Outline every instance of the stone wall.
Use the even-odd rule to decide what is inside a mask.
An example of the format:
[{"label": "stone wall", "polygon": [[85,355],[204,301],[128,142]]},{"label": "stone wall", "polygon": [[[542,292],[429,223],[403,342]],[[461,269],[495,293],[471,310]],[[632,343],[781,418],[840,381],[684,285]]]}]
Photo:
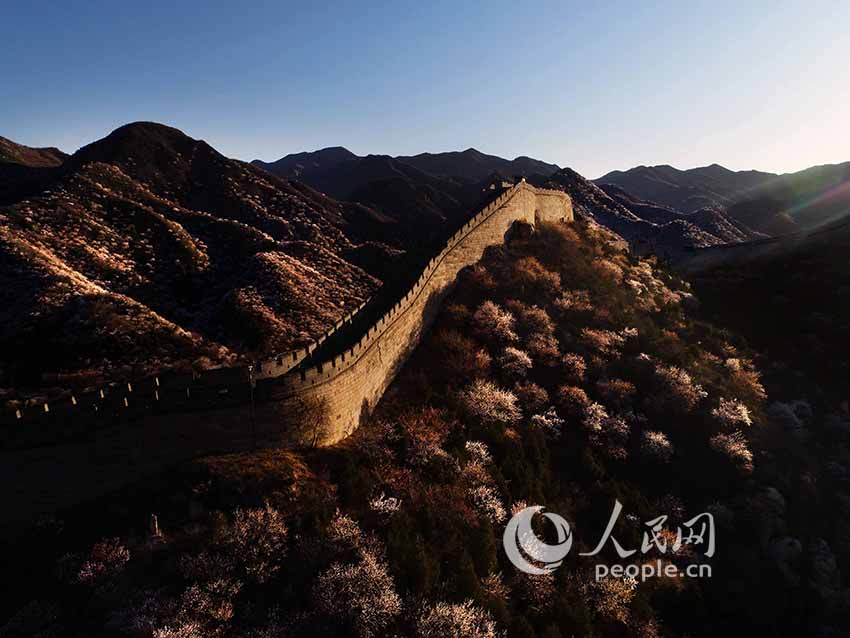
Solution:
[{"label": "stone wall", "polygon": [[292,409],[292,399],[323,406],[326,411],[326,426],[319,434],[320,443],[329,444],[348,436],[357,426],[364,411],[371,411],[434,319],[439,308],[461,269],[478,261],[488,246],[502,243],[511,226],[519,220],[532,224],[540,221],[567,222],[573,219],[571,200],[564,192],[535,188],[523,181],[504,192],[477,214],[454,235],[440,253],[432,259],[412,289],[356,342],[328,361],[311,362],[280,377],[266,390],[270,401],[261,407],[257,418],[285,420]]},{"label": "stone wall", "polygon": [[562,192],[535,188],[523,181],[508,188],[457,231],[440,253],[431,260],[412,288],[380,319],[356,337],[357,341],[340,345],[336,355],[322,361],[321,345],[368,308],[361,305],[308,347],[255,363],[251,371],[245,366],[194,373],[167,374],[129,382],[113,383],[94,392],[72,396],[46,404],[31,405],[0,413],[0,448],[28,447],[88,436],[99,430],[139,421],[150,423],[165,419],[176,429],[191,421],[197,429],[197,415],[206,414],[205,419],[219,421],[218,415],[242,421],[250,421],[251,379],[256,381],[256,427],[274,437],[292,417],[294,400],[326,402],[329,420],[319,442],[332,443],[348,435],[358,424],[364,407],[371,411],[433,320],[460,269],[478,261],[487,247],[502,242],[513,222],[570,221],[574,218],[570,198]]}]

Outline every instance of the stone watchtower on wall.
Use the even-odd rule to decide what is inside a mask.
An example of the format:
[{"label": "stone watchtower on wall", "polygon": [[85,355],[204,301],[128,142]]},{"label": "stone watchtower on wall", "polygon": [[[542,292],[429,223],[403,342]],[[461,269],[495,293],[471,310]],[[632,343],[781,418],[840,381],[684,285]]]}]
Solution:
[{"label": "stone watchtower on wall", "polygon": [[310,356],[298,367],[275,379],[266,379],[265,405],[258,407],[258,418],[292,422],[292,418],[303,419],[305,405],[321,406],[322,413],[320,431],[308,433],[308,437],[316,444],[330,444],[340,440],[356,429],[364,412],[371,412],[395,376],[434,320],[440,305],[451,289],[460,270],[479,261],[487,247],[502,243],[515,221],[537,226],[540,222],[569,222],[573,220],[572,201],[563,191],[534,188],[523,179],[515,184],[494,184],[490,191],[504,190],[455,233],[440,253],[431,260],[412,288],[356,340],[347,344],[334,356],[322,361]]}]

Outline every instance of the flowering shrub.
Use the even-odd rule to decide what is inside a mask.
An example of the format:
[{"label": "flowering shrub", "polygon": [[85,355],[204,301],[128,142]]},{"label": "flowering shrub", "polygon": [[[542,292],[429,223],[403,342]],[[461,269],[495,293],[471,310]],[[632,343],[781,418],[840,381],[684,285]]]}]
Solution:
[{"label": "flowering shrub", "polygon": [[417,623],[415,634],[416,638],[498,638],[502,636],[501,632],[497,631],[496,624],[489,612],[478,607],[470,599],[460,604],[453,604],[442,602],[427,606],[421,614]]},{"label": "flowering shrub", "polygon": [[472,500],[477,510],[494,524],[499,524],[505,521],[507,517],[505,509],[500,497],[495,487],[491,485],[483,484],[479,484],[470,488],[469,493]]},{"label": "flowering shrub", "polygon": [[525,335],[538,334],[550,335],[554,333],[555,325],[546,310],[536,305],[528,306],[516,300],[511,300],[506,303],[506,307],[516,316],[521,330]]},{"label": "flowering shrub", "polygon": [[633,383],[620,379],[604,379],[597,382],[597,389],[607,404],[620,409],[624,409],[630,405],[636,392],[636,388]]},{"label": "flowering shrub", "polygon": [[383,492],[377,497],[373,498],[370,502],[370,508],[371,510],[381,514],[390,515],[400,510],[401,506],[401,500],[395,497],[386,497]]},{"label": "flowering shrub", "polygon": [[746,438],[742,432],[737,431],[730,434],[721,433],[711,438],[709,443],[713,449],[726,457],[728,461],[741,471],[745,473],[750,473],[753,469],[752,461],[753,457],[752,453],[749,449]]},{"label": "flowering shrub", "polygon": [[625,342],[624,337],[617,333],[612,331],[599,329],[583,328],[581,332],[581,340],[590,350],[602,355],[615,356],[619,354],[619,351]]},{"label": "flowering shrub", "polygon": [[285,554],[286,542],[288,530],[281,513],[267,504],[262,508],[237,510],[232,524],[227,530],[222,540],[225,551],[238,560],[244,568],[248,578],[260,583],[265,582],[277,572],[281,561]]},{"label": "flowering shrub", "polygon": [[561,356],[558,340],[553,335],[540,333],[536,333],[529,337],[526,344],[529,352],[539,361],[549,366],[554,366],[558,364]]},{"label": "flowering shrub", "polygon": [[532,382],[526,381],[520,381],[514,386],[513,391],[525,411],[529,412],[533,412],[537,411],[549,402],[549,394],[544,388]]},{"label": "flowering shrub", "polygon": [[530,421],[532,425],[541,429],[548,434],[554,437],[560,436],[564,422],[558,415],[554,407],[550,407],[545,413],[533,415]]},{"label": "flowering shrub", "polygon": [[727,430],[738,429],[742,427],[750,426],[752,422],[748,408],[742,403],[736,399],[730,399],[720,398],[718,407],[712,409],[712,415],[717,418],[723,428]]},{"label": "flowering shrub", "polygon": [[586,290],[564,290],[561,295],[554,303],[555,307],[562,312],[570,311],[581,312],[588,312],[593,310],[593,306],[590,299],[590,293]]},{"label": "flowering shrub", "polygon": [[471,462],[475,462],[485,466],[490,464],[493,460],[488,448],[483,442],[477,441],[467,441],[465,444],[465,449],[469,457]]},{"label": "flowering shrub", "polygon": [[576,418],[581,418],[584,414],[585,408],[590,404],[590,400],[584,390],[577,386],[563,385],[558,389],[557,402],[558,406],[562,409],[561,414]]},{"label": "flowering shrub", "polygon": [[504,348],[503,354],[499,360],[499,365],[506,375],[515,378],[524,377],[533,365],[532,361],[528,354],[524,351],[511,346]]},{"label": "flowering shrub", "polygon": [[333,618],[338,618],[350,623],[355,635],[361,638],[369,638],[383,635],[385,629],[402,610],[402,602],[395,590],[394,582],[385,563],[370,551],[363,551],[358,562],[350,564],[336,563],[318,577],[314,590],[314,594],[317,606],[322,612]]},{"label": "flowering shrub", "polygon": [[347,515],[337,511],[330,522],[326,531],[331,546],[337,551],[341,551],[353,548],[358,548],[362,546],[363,542],[363,533],[358,523]]},{"label": "flowering shrub", "polygon": [[583,381],[585,377],[587,367],[585,361],[580,355],[573,353],[565,353],[562,358],[562,365],[569,381],[573,383],[579,383]]},{"label": "flowering shrub", "polygon": [[517,335],[514,331],[515,323],[514,316],[491,301],[486,301],[479,306],[473,316],[473,325],[477,334],[486,339],[498,342],[512,342],[517,340]]},{"label": "flowering shrub", "polygon": [[122,571],[130,558],[130,554],[117,537],[103,540],[94,545],[88,557],[83,563],[77,575],[77,581],[81,583],[93,583],[107,577],[115,575]]},{"label": "flowering shrub", "polygon": [[582,422],[583,427],[590,432],[602,432],[606,424],[610,417],[604,406],[596,402],[590,402],[585,407]]},{"label": "flowering shrub", "polygon": [[460,398],[464,406],[470,413],[487,422],[511,423],[520,419],[521,413],[517,405],[517,397],[512,392],[500,388],[489,381],[477,380],[465,391],[461,393]]},{"label": "flowering shrub", "polygon": [[630,606],[636,592],[637,585],[636,581],[624,578],[607,577],[599,580],[594,580],[589,587],[589,591],[594,611],[607,621],[627,624],[630,617]]},{"label": "flowering shrub", "polygon": [[643,432],[641,436],[641,452],[648,458],[655,461],[663,463],[669,462],[672,457],[674,451],[673,446],[665,434],[661,432],[648,430]]},{"label": "flowering shrub", "polygon": [[686,371],[674,366],[667,367],[660,364],[655,371],[656,376],[660,381],[663,387],[662,391],[668,393],[658,398],[674,403],[686,411],[691,411],[696,407],[697,403],[707,396],[701,385],[694,382],[692,378]]}]

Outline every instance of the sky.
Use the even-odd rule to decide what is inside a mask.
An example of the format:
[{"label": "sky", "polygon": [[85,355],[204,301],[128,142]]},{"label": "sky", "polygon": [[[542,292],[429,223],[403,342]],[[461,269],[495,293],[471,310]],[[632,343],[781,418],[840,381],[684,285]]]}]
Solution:
[{"label": "sky", "polygon": [[4,48],[0,61],[0,135],[30,146],[57,146],[69,153],[128,122],[147,119],[171,125],[235,158],[274,160],[288,153],[341,145],[358,154],[401,155],[472,148],[509,158],[526,155],[573,168],[589,178],[638,165],[670,164],[682,169],[716,163],[732,168],[790,172],[813,165],[850,161],[850,2],[716,1],[606,3],[568,0],[512,3],[495,0],[336,3],[290,2],[50,2],[9,0],[0,3]]}]

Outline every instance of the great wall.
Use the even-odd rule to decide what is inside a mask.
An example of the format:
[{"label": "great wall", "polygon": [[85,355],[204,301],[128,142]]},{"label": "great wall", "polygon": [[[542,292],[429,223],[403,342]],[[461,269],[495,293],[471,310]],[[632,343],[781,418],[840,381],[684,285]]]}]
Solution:
[{"label": "great wall", "polygon": [[332,349],[322,345],[357,323],[369,309],[369,303],[358,307],[309,347],[244,367],[211,370],[198,374],[173,374],[120,383],[59,401],[13,408],[2,415],[1,444],[8,448],[42,444],[48,440],[70,438],[103,427],[141,419],[165,419],[176,428],[189,414],[197,422],[197,413],[215,414],[244,423],[248,416],[264,431],[273,431],[291,417],[294,402],[321,405],[325,418],[316,443],[331,444],[349,435],[357,426],[364,411],[371,411],[434,319],[440,305],[461,269],[478,261],[487,247],[503,242],[514,222],[571,221],[573,217],[571,199],[561,191],[535,188],[523,180],[515,184],[505,184],[501,192],[453,234],[439,254],[432,258],[416,282],[378,319]]}]

